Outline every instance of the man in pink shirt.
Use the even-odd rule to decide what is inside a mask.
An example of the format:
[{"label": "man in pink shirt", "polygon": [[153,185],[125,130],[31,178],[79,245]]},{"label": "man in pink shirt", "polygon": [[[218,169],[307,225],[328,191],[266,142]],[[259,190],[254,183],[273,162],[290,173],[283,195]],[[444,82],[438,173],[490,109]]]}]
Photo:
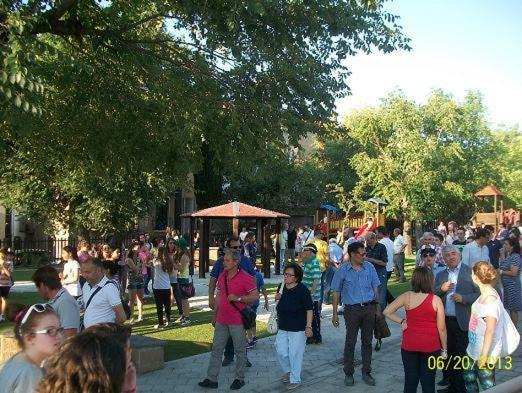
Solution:
[{"label": "man in pink shirt", "polygon": [[249,304],[259,299],[259,293],[256,287],[256,283],[253,277],[238,267],[241,256],[240,250],[227,249],[224,258],[224,271],[219,275],[217,285],[218,291],[213,324],[215,328],[212,350],[206,379],[198,383],[201,387],[217,389],[218,385],[218,378],[221,365],[222,354],[228,339],[232,337],[236,358],[236,377],[231,386],[230,390],[237,390],[244,386],[244,377],[247,358],[246,353],[246,332],[244,328],[240,312]]}]

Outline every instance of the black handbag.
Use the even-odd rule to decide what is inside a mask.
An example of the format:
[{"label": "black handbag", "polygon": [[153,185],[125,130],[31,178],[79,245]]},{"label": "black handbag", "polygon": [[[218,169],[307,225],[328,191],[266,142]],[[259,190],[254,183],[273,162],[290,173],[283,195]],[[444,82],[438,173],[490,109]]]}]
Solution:
[{"label": "black handbag", "polygon": [[[239,310],[242,320],[244,329],[247,330],[252,329],[255,325],[256,318],[256,314],[254,310],[247,304],[245,308],[241,310],[236,306],[234,302],[231,302],[231,304],[238,312]],[[229,293],[228,292],[228,282],[227,284],[228,279],[226,276],[224,280],[225,282],[225,294],[228,298]]]}]

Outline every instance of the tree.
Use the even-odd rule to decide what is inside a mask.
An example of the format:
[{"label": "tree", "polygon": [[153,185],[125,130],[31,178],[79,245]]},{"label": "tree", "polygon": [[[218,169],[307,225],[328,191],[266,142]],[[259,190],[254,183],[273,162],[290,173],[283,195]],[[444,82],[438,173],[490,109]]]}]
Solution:
[{"label": "tree", "polygon": [[473,195],[482,186],[498,179],[494,166],[497,145],[485,119],[485,110],[479,94],[470,92],[461,103],[455,101],[451,96],[435,90],[423,106],[407,99],[401,92],[394,92],[384,99],[379,107],[356,111],[345,119],[346,138],[353,138],[359,145],[359,151],[349,159],[349,164],[358,175],[358,182],[352,190],[337,189],[341,202],[346,210],[356,207],[363,211],[371,208],[366,200],[371,197],[377,197],[388,202],[386,214],[393,217],[428,220],[447,218],[463,220],[470,217],[476,202]]},{"label": "tree", "polygon": [[28,216],[103,231],[127,228],[154,203],[187,181],[189,173],[194,173],[197,202],[202,208],[221,196],[224,182],[232,172],[244,170],[253,161],[263,165],[263,151],[268,141],[278,146],[297,145],[299,137],[318,130],[317,124],[328,120],[332,113],[335,99],[350,92],[345,78],[350,73],[341,60],[359,51],[410,49],[395,16],[386,12],[381,1],[352,1],[274,2],[259,0],[217,2],[140,0],[80,2],[76,0],[48,1],[2,0],[0,8],[0,60],[4,66],[0,76],[0,116],[3,160],[0,166],[0,199],[10,206],[22,209]]}]

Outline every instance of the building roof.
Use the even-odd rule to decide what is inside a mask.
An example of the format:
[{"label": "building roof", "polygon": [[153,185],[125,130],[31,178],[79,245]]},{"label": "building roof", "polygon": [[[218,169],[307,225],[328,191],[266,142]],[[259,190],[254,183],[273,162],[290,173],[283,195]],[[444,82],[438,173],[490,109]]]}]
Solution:
[{"label": "building roof", "polygon": [[482,189],[473,195],[477,196],[475,197],[494,196],[504,196],[504,194],[495,187],[492,185],[487,185]]},{"label": "building roof", "polygon": [[200,218],[287,218],[291,217],[285,214],[264,209],[239,202],[230,202],[230,203],[201,210],[192,213],[186,214],[184,216]]}]

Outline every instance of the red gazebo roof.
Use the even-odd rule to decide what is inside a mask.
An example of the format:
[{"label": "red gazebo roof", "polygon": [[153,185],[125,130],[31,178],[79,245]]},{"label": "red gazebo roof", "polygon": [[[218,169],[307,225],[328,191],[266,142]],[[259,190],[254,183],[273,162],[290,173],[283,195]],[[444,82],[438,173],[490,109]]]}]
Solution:
[{"label": "red gazebo roof", "polygon": [[226,204],[205,209],[184,215],[185,216],[199,218],[289,218],[290,216],[282,213],[260,208],[239,202],[231,202]]},{"label": "red gazebo roof", "polygon": [[476,197],[493,196],[504,196],[504,194],[495,187],[492,185],[486,185],[483,189],[474,194]]}]

